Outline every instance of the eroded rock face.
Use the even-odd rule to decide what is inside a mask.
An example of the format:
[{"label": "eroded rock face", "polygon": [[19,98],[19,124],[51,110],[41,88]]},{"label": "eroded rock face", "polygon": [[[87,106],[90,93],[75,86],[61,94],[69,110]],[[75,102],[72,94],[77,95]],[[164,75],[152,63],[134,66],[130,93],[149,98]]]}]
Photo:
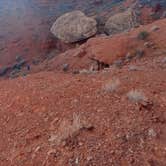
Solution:
[{"label": "eroded rock face", "polygon": [[119,13],[115,15],[110,17],[107,21],[105,25],[105,32],[110,35],[122,32],[127,31],[129,30],[135,26],[137,21],[136,20],[136,16],[134,12],[130,9],[131,10],[128,10],[122,13]]},{"label": "eroded rock face", "polygon": [[71,43],[83,40],[88,38],[96,34],[97,30],[97,22],[92,18],[85,16],[85,14],[80,11],[72,11],[74,12],[67,13],[58,18],[51,28],[51,32],[58,38],[61,40],[62,40],[67,43]]}]

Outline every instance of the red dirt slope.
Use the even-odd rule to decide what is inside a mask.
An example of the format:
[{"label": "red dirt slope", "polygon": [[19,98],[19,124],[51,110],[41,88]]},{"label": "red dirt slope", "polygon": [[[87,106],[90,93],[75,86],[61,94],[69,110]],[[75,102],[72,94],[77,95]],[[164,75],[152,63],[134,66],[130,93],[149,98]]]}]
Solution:
[{"label": "red dirt slope", "polygon": [[[48,166],[59,166],[78,165],[83,166],[87,165],[100,166],[116,165],[129,166],[145,165],[149,166],[159,165],[164,166],[166,163],[166,85],[166,64],[165,59],[166,54],[162,53],[159,57],[156,52],[149,57],[146,57],[120,69],[116,68],[112,68],[88,75],[84,74],[75,75],[65,74],[59,74],[52,72],[45,72],[11,80],[5,80],[0,82],[0,133],[1,137],[0,142],[0,165],[7,166],[20,165],[37,166],[35,165]],[[127,93],[133,89],[141,90],[143,94],[148,100],[144,102],[134,103],[127,98]],[[113,79],[118,79],[120,83],[118,86],[109,84],[115,90],[114,92],[104,91],[103,87],[108,81]]]},{"label": "red dirt slope", "polygon": [[[77,166],[161,166],[166,166],[166,62],[165,27],[166,19],[153,23],[160,28],[158,31],[151,32],[148,41],[155,43],[155,47],[145,48],[145,56],[139,59],[134,59],[120,68],[112,67],[99,71],[75,75],[70,73],[66,74],[56,70],[47,72],[45,71],[27,76],[14,79],[0,80],[0,133],[1,137],[0,142],[0,165],[5,166]],[[76,50],[71,50],[72,56],[67,53],[53,59],[44,64],[51,70],[56,69],[65,63],[71,63],[74,70],[77,67],[86,67],[87,63],[91,63],[89,57],[92,50],[96,53],[91,57],[110,63],[112,62],[112,56],[108,56],[116,47],[116,40],[117,36],[110,38],[104,38],[90,39],[87,43]],[[118,36],[126,36],[128,40],[132,35],[135,42],[131,43],[117,44],[120,46],[125,46],[114,51],[117,54],[129,46],[135,44],[144,48],[144,41],[137,40],[135,37],[139,31],[145,29],[149,31],[152,25],[137,29],[127,35],[123,34]],[[100,39],[101,43],[95,48],[96,43]],[[45,69],[42,64],[40,69]],[[82,47],[87,49],[80,50]]]}]

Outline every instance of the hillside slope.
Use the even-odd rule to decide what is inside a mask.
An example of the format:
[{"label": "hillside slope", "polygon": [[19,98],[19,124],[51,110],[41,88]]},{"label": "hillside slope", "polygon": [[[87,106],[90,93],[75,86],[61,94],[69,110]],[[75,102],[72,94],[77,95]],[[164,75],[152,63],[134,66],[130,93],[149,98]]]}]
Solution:
[{"label": "hillside slope", "polygon": [[[121,67],[111,66],[103,70],[77,74],[67,73],[62,72],[55,64],[55,69],[48,65],[61,62],[55,61],[57,57],[47,64],[49,71],[42,71],[38,73],[32,73],[25,77],[21,77],[14,79],[0,80],[0,133],[1,137],[0,142],[0,165],[5,166],[11,166],[15,165],[20,166],[35,166],[39,165],[44,166],[67,166],[71,165],[90,166],[106,166],[110,165],[117,166],[136,166],[140,165],[145,166],[166,166],[166,62],[165,37],[165,19],[155,23],[160,29],[150,34],[150,41],[155,42],[155,48],[150,48],[142,58],[134,59]],[[103,49],[107,52],[113,47],[106,44],[99,44],[97,49],[92,49],[97,52],[100,50],[102,54],[94,54],[99,58],[104,57]],[[115,38],[105,39],[108,43],[112,43],[116,37]],[[138,46],[144,46],[144,41],[138,41]],[[88,43],[92,43],[92,47],[96,44],[92,38]],[[67,60],[62,58],[61,64],[65,64]],[[48,69],[42,63],[41,69]],[[83,69],[89,61],[84,61]],[[67,63],[73,63],[73,57]],[[131,34],[137,34],[135,29]],[[34,67],[34,71],[41,71]],[[89,56],[86,53],[84,57]],[[100,48],[104,45],[104,49]],[[76,65],[80,61],[76,61]],[[63,54],[58,57],[63,57]]]}]

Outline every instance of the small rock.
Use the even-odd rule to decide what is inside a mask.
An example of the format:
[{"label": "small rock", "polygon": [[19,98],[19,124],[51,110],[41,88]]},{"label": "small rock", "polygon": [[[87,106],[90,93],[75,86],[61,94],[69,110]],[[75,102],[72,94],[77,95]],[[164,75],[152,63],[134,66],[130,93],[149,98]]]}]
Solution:
[{"label": "small rock", "polygon": [[83,143],[81,142],[79,142],[79,146],[83,146]]},{"label": "small rock", "polygon": [[153,47],[155,44],[152,42],[145,42],[144,45],[145,47],[150,48],[148,47]]},{"label": "small rock", "polygon": [[151,29],[151,31],[156,31],[160,29],[158,26],[154,25]]},{"label": "small rock", "polygon": [[85,123],[83,127],[85,129],[90,131],[94,129],[94,126],[90,123]]},{"label": "small rock", "polygon": [[120,68],[122,67],[123,63],[123,61],[121,60],[118,60],[114,61],[114,66]]},{"label": "small rock", "polygon": [[148,48],[150,47],[150,43],[149,42],[145,42],[144,45],[147,49]]},{"label": "small rock", "polygon": [[87,161],[90,161],[94,158],[92,156],[88,156],[87,159]]},{"label": "small rock", "polygon": [[156,137],[157,135],[157,134],[153,128],[150,128],[148,131],[148,136],[152,137]]},{"label": "small rock", "polygon": [[144,6],[141,4],[138,5],[139,8],[143,8]]},{"label": "small rock", "polygon": [[52,156],[56,157],[56,153],[57,153],[56,149],[52,149],[48,151],[47,154],[48,155],[54,155]]},{"label": "small rock", "polygon": [[89,70],[93,72],[93,71],[97,71],[98,69],[98,68],[97,64],[94,64],[90,66]]},{"label": "small rock", "polygon": [[94,71],[89,70],[85,69],[83,69],[78,72],[81,74],[92,74]]},{"label": "small rock", "polygon": [[18,55],[16,57],[16,61],[19,62],[23,59],[22,56]]},{"label": "small rock", "polygon": [[79,70],[75,70],[71,73],[74,74],[79,74],[81,72]]},{"label": "small rock", "polygon": [[29,72],[31,69],[31,67],[28,63],[26,67]]},{"label": "small rock", "polygon": [[75,163],[77,166],[79,164],[79,160],[80,159],[76,158]]},{"label": "small rock", "polygon": [[138,49],[136,52],[136,56],[135,54],[136,58],[142,58],[144,54],[144,50],[142,49]]},{"label": "small rock", "polygon": [[65,141],[64,142],[63,140],[62,145],[64,148],[67,144],[67,142]]},{"label": "small rock", "polygon": [[21,60],[13,65],[12,68],[13,70],[17,69],[20,70],[22,66],[24,66],[26,63],[26,61],[22,59],[23,60]]},{"label": "small rock", "polygon": [[0,76],[3,76],[7,73],[10,68],[8,67],[4,67],[0,69]]},{"label": "small rock", "polygon": [[138,71],[139,69],[139,67],[132,65],[130,66],[129,67],[129,71]]},{"label": "small rock", "polygon": [[125,61],[127,62],[131,61],[134,56],[130,53],[126,53],[128,54],[125,56]]},{"label": "small rock", "polygon": [[78,72],[81,74],[88,74],[89,71],[87,69],[83,69]]},{"label": "small rock", "polygon": [[152,48],[152,49],[156,50],[158,47],[154,45]]},{"label": "small rock", "polygon": [[37,152],[41,150],[41,146],[37,146],[35,150],[35,152]]},{"label": "small rock", "polygon": [[68,71],[69,67],[69,64],[63,64],[63,67],[62,68],[64,72]]}]

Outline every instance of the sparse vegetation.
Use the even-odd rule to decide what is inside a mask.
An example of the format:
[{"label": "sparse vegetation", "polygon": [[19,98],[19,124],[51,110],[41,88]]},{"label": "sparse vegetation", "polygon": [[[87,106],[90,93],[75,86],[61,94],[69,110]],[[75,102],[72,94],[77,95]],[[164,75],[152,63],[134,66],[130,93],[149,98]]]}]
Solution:
[{"label": "sparse vegetation", "polygon": [[136,103],[147,101],[147,99],[144,94],[144,93],[138,90],[132,90],[128,92],[127,95],[128,99],[133,102],[137,102]]},{"label": "sparse vegetation", "polygon": [[120,80],[118,79],[113,79],[108,81],[104,84],[103,89],[104,91],[109,92],[115,92],[119,86],[120,84]]},{"label": "sparse vegetation", "polygon": [[53,134],[49,140],[50,142],[54,144],[54,143],[58,145],[59,144],[64,141],[65,141],[70,138],[72,138],[78,134],[81,129],[89,129],[93,127],[87,123],[83,120],[81,118],[79,114],[73,114],[73,116],[72,121],[70,121],[66,119],[64,119],[61,123],[57,132],[55,133],[57,134]]},{"label": "sparse vegetation", "polygon": [[137,35],[138,39],[142,40],[146,40],[149,35],[150,34],[146,31],[141,31],[140,33],[139,31],[138,37]]}]

